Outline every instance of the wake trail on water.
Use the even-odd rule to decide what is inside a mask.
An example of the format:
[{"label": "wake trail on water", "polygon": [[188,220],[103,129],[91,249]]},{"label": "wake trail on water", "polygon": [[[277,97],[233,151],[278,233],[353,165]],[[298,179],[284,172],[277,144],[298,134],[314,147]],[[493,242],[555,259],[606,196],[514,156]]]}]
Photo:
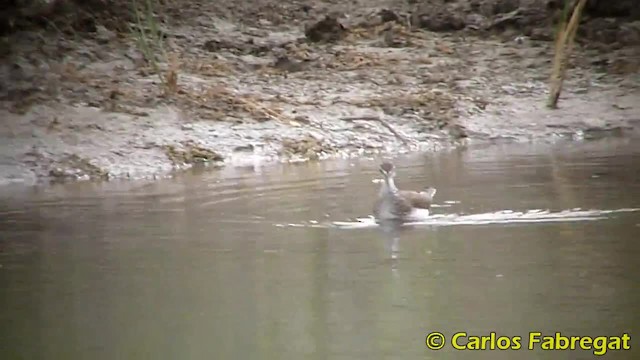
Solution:
[{"label": "wake trail on water", "polygon": [[[434,214],[418,221],[405,222],[401,225],[414,227],[425,226],[445,226],[468,225],[509,224],[567,222],[594,221],[608,219],[611,215],[621,213],[640,212],[640,208],[626,208],[611,210],[598,210],[594,209],[586,210],[578,208],[569,210],[555,211],[537,209],[522,211],[503,210],[494,212],[475,214]],[[370,216],[362,218],[357,218],[353,221],[337,221],[321,223],[313,220],[304,223],[274,224],[278,227],[313,227],[328,228],[351,229],[374,228],[379,226],[374,217]]]}]

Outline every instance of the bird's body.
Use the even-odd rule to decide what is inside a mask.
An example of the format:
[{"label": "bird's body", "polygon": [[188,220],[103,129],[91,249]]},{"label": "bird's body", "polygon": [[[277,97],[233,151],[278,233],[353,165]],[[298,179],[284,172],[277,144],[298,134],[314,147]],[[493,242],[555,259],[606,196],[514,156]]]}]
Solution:
[{"label": "bird's body", "polygon": [[399,190],[395,184],[394,178],[395,172],[393,164],[385,161],[380,167],[380,172],[384,175],[384,180],[380,188],[379,194],[374,206],[374,215],[377,220],[413,220],[427,217],[434,196],[436,192],[436,188],[428,188],[424,191],[419,192],[406,190]]}]

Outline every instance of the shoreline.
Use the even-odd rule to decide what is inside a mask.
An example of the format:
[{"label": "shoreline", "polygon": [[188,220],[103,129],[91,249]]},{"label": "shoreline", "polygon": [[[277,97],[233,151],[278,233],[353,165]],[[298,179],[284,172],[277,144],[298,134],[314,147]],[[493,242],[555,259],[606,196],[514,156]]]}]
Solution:
[{"label": "shoreline", "polygon": [[[300,26],[276,26],[265,21],[253,27],[220,18],[211,18],[207,28],[197,22],[165,29],[170,40],[168,45],[172,60],[161,64],[163,71],[174,72],[177,81],[170,95],[144,62],[132,39],[102,28],[90,37],[73,40],[45,36],[41,43],[17,42],[16,57],[2,64],[2,77],[12,80],[0,102],[0,116],[6,124],[0,132],[0,186],[15,183],[29,185],[63,181],[114,179],[147,179],[162,178],[204,162],[217,166],[240,166],[251,163],[314,160],[358,154],[434,150],[464,144],[616,136],[637,132],[640,124],[640,46],[628,46],[609,52],[581,46],[574,53],[557,110],[545,109],[553,43],[524,36],[481,36],[459,32],[434,32],[408,29],[394,22],[365,27],[354,26],[338,41],[308,43]],[[15,35],[33,39],[33,32]],[[371,117],[383,119],[393,130]]]}]

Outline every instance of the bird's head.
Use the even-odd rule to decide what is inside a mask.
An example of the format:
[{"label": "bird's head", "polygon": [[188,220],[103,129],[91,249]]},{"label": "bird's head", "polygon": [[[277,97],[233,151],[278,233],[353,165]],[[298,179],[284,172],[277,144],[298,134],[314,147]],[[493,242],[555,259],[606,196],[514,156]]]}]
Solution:
[{"label": "bird's head", "polygon": [[389,161],[385,161],[380,165],[379,170],[381,173],[385,178],[392,177],[395,175],[395,169],[394,165],[390,162]]}]

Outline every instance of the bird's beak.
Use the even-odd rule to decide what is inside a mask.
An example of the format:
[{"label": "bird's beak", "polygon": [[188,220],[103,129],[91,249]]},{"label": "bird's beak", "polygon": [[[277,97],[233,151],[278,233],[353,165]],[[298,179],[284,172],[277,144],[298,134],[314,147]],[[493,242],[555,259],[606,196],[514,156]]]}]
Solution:
[{"label": "bird's beak", "polygon": [[388,174],[384,169],[380,168],[379,170],[381,174],[385,177],[388,177]]}]

